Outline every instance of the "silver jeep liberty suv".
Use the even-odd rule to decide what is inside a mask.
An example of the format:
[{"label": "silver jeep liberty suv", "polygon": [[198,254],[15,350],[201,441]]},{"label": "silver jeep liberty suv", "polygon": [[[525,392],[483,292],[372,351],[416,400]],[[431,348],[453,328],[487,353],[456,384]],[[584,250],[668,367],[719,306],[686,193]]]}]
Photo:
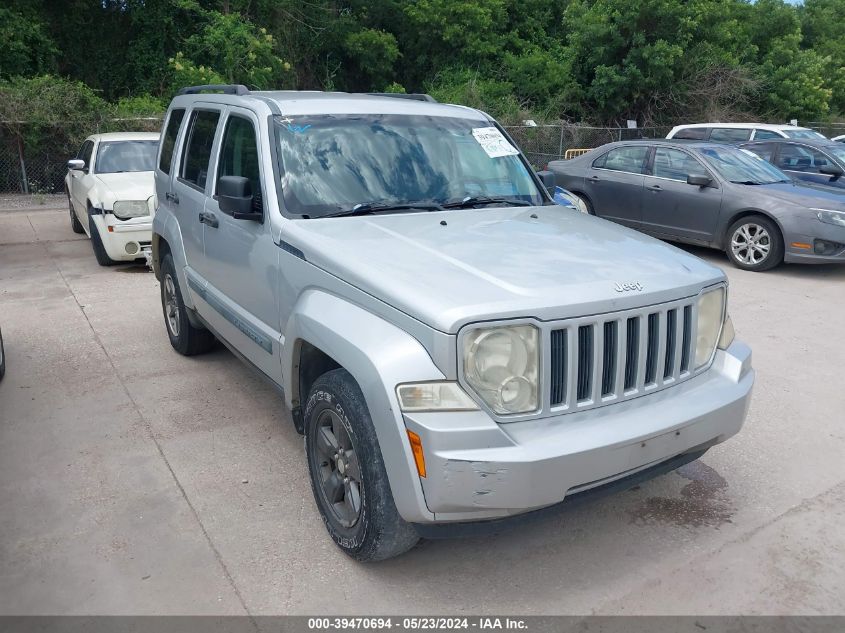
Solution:
[{"label": "silver jeep liberty suv", "polygon": [[749,347],[735,340],[727,309],[727,279],[718,269],[674,247],[606,221],[553,204],[547,188],[554,185],[548,171],[536,174],[502,128],[482,111],[437,103],[425,95],[373,95],[309,92],[252,92],[241,86],[201,86],[183,89],[169,106],[156,163],[156,201],[152,248],[168,336],[179,354],[203,353],[218,339],[280,389],[298,431],[303,433],[314,498],[330,535],[342,550],[359,560],[385,559],[408,550],[420,539],[498,530],[506,523],[627,487],[688,462],[741,429],[754,379]]}]

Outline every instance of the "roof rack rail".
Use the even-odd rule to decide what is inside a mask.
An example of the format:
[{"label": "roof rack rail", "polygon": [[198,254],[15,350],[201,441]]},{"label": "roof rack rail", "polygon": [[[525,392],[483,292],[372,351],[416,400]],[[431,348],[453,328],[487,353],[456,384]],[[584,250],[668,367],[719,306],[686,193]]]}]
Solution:
[{"label": "roof rack rail", "polygon": [[407,99],[427,102],[438,103],[434,98],[427,94],[419,93],[394,93],[376,92],[366,93],[371,96],[389,97]]},{"label": "roof rack rail", "polygon": [[208,91],[214,91],[221,92],[225,94],[244,95],[250,92],[246,86],[239,84],[211,84],[207,85],[200,85],[181,88],[176,95],[197,94]]}]

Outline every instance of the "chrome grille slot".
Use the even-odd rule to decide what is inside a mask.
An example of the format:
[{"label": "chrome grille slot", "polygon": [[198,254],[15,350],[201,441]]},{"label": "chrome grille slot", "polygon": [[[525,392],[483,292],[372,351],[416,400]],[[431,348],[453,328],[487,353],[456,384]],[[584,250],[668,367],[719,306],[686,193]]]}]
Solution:
[{"label": "chrome grille slot", "polygon": [[617,321],[609,321],[604,323],[604,342],[603,349],[601,395],[603,397],[609,395],[613,392],[616,372],[617,346]]},{"label": "chrome grille slot", "polygon": [[663,375],[664,381],[673,375],[676,347],[677,309],[672,309],[667,311],[666,315],[667,319],[666,332],[666,348],[664,362],[664,370]]},{"label": "chrome grille slot", "polygon": [[544,364],[549,385],[545,390],[544,410],[555,412],[578,411],[625,400],[668,387],[693,376],[690,368],[695,341],[695,297],[663,304],[553,323],[546,338],[547,352]]},{"label": "chrome grille slot", "polygon": [[645,373],[645,384],[651,384],[655,382],[656,374],[658,346],[659,344],[658,336],[659,330],[659,313],[653,313],[648,315],[647,328],[647,349]]},{"label": "chrome grille slot", "polygon": [[626,391],[632,389],[636,386],[639,340],[639,317],[632,317],[627,319],[627,326],[626,324],[627,335],[624,388]]},{"label": "chrome grille slot", "polygon": [[552,406],[560,405],[566,401],[567,368],[566,362],[567,358],[567,330],[555,330],[551,332],[551,394],[551,402]]},{"label": "chrome grille slot", "polygon": [[577,400],[580,401],[590,398],[593,378],[593,325],[585,325],[578,328],[578,367]]},{"label": "chrome grille slot", "polygon": [[684,318],[682,344],[680,367],[680,372],[685,372],[689,370],[690,354],[691,350],[692,314],[692,305],[686,305],[683,310]]}]

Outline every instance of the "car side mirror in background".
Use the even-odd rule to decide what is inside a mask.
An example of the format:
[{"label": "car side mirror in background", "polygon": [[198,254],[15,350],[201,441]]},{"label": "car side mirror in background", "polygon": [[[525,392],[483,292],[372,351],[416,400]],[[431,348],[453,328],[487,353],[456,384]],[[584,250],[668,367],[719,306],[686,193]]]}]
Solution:
[{"label": "car side mirror in background", "polygon": [[547,189],[551,193],[553,193],[556,185],[556,178],[554,173],[550,170],[537,171],[537,175],[542,183]]},{"label": "car side mirror in background", "polygon": [[712,184],[712,178],[708,176],[701,174],[689,174],[687,177],[687,183],[691,185],[702,187],[706,187]]},{"label": "car side mirror in background", "polygon": [[72,159],[67,162],[67,168],[70,170],[85,170],[85,161],[80,159]]},{"label": "car side mirror in background", "polygon": [[258,221],[263,221],[263,213],[253,211],[253,196],[251,184],[248,178],[240,176],[222,176],[218,179],[217,192],[217,200],[221,211],[231,215],[235,219]]},{"label": "car side mirror in background", "polygon": [[837,179],[843,175],[843,170],[835,165],[827,164],[819,167],[819,172],[826,175],[833,176],[833,179]]}]

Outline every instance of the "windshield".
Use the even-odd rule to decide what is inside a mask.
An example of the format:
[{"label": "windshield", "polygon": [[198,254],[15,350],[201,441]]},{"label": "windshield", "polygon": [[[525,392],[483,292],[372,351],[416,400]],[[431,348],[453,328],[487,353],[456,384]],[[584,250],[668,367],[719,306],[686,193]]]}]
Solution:
[{"label": "windshield", "polygon": [[290,117],[276,117],[284,202],[290,212],[312,218],[348,212],[362,205],[392,205],[457,203],[468,198],[495,198],[522,204],[544,204],[544,199],[518,152],[496,129],[480,121],[449,117],[388,114],[357,114]]},{"label": "windshield", "polygon": [[789,138],[802,139],[825,139],[827,138],[820,133],[810,129],[784,129],[782,130]]},{"label": "windshield", "polygon": [[153,171],[158,145],[158,140],[139,140],[135,141],[107,141],[101,142],[97,153],[96,168],[96,173],[112,173]]},{"label": "windshield", "polygon": [[769,184],[777,182],[788,182],[789,178],[781,171],[753,153],[743,150],[730,147],[707,147],[699,151],[709,165],[715,169],[720,175],[731,182],[745,184]]},{"label": "windshield", "polygon": [[831,154],[842,163],[845,163],[845,146],[827,146],[824,150]]}]

